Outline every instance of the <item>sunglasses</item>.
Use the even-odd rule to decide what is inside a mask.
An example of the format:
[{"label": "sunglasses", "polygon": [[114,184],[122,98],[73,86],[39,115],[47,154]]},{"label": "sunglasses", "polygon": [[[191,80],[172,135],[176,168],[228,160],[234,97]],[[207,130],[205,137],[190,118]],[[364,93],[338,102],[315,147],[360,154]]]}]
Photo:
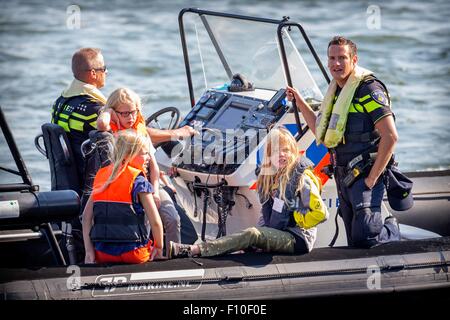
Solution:
[{"label": "sunglasses", "polygon": [[115,111],[116,113],[125,118],[131,115],[134,116],[135,116],[138,110],[135,110],[131,111],[125,111],[123,112]]},{"label": "sunglasses", "polygon": [[106,65],[100,68],[94,68],[90,69],[93,70],[100,72],[98,71],[107,72],[108,69],[107,69]]}]

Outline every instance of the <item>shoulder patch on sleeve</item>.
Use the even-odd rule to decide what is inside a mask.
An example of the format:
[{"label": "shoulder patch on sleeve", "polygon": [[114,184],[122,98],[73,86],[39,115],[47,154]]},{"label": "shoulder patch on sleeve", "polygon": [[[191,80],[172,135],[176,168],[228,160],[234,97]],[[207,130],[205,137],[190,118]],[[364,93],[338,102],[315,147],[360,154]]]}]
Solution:
[{"label": "shoulder patch on sleeve", "polygon": [[389,106],[389,101],[387,97],[385,92],[379,89],[378,89],[371,92],[370,95],[374,101],[384,106]]}]

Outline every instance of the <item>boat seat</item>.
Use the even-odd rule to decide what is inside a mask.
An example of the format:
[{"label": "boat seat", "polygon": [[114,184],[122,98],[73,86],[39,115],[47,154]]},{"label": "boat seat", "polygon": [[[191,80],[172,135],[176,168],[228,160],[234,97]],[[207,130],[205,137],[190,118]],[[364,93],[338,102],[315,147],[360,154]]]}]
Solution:
[{"label": "boat seat", "polygon": [[[55,235],[61,234],[53,229],[52,223],[64,223],[71,220],[78,215],[80,207],[80,199],[76,191],[77,185],[75,180],[66,178],[65,184],[60,183],[57,176],[59,166],[74,170],[65,172],[66,176],[71,175],[77,177],[73,172],[77,170],[73,164],[70,146],[66,135],[62,128],[53,124],[43,124],[42,129],[42,134],[35,139],[36,147],[49,159],[52,176],[52,189],[57,191],[39,192],[39,187],[33,184],[8,124],[0,106],[0,123],[1,133],[5,138],[18,170],[3,169],[22,178],[23,184],[2,184],[2,192],[0,192],[0,229],[1,233],[0,242],[16,242],[45,237],[57,265],[66,265],[65,259]],[[38,143],[41,135],[45,143],[45,150]],[[14,245],[7,244],[7,248],[11,248],[14,257]],[[70,190],[57,190],[57,188],[64,189]],[[60,156],[56,150],[60,150]],[[53,146],[54,141],[58,141]],[[4,252],[4,247],[0,251]]]},{"label": "boat seat", "polygon": [[[39,152],[43,154],[49,161],[50,172],[51,176],[51,190],[73,190],[81,195],[80,179],[77,173],[77,166],[75,162],[71,146],[66,133],[62,127],[56,124],[46,123],[41,126],[42,132],[43,133],[35,137],[35,145]],[[41,147],[39,140],[42,136],[44,143],[44,148]]]},{"label": "boat seat", "polygon": [[[50,123],[46,123],[41,126],[42,133],[35,137],[35,145],[38,151],[48,159],[51,179],[51,191],[73,190],[77,195],[77,205],[71,207],[73,213],[64,220],[54,217],[47,222],[59,222],[58,225],[62,227],[61,221],[68,224],[71,231],[72,229],[72,223],[76,225],[79,230],[81,225],[78,219],[80,208],[80,201],[79,199],[82,195],[81,177],[79,177],[76,164],[71,145],[66,133],[62,127],[56,124]],[[57,258],[59,264],[66,264],[54,235],[54,231],[50,223],[44,223],[43,225],[52,248]],[[75,261],[74,254],[69,248],[74,248],[71,244],[66,243],[69,256],[72,264]],[[72,241],[72,236],[71,232],[65,235],[67,240]],[[40,143],[41,137],[44,143],[43,148]]]},{"label": "boat seat", "polygon": [[98,170],[102,167],[110,164],[111,155],[113,148],[113,136],[111,133],[97,130],[93,130],[89,132],[89,139],[85,140],[81,146],[81,152],[84,159],[85,165],[85,172],[84,176],[85,186],[85,190],[91,190],[92,188],[94,178]]}]

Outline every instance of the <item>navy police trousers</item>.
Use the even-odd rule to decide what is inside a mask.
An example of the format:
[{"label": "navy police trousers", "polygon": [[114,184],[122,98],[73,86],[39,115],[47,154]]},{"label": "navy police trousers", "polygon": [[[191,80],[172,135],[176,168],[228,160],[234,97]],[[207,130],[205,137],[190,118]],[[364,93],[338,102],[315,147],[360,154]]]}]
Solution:
[{"label": "navy police trousers", "polygon": [[338,167],[335,174],[339,200],[339,204],[338,211],[343,219],[346,230],[348,245],[358,247],[369,248],[379,244],[393,241],[400,240],[400,232],[397,224],[391,219],[387,219],[383,224],[381,213],[381,205],[385,187],[381,178],[371,190],[366,186],[362,177],[353,183],[350,187],[346,187],[343,181],[345,174],[345,168]]}]

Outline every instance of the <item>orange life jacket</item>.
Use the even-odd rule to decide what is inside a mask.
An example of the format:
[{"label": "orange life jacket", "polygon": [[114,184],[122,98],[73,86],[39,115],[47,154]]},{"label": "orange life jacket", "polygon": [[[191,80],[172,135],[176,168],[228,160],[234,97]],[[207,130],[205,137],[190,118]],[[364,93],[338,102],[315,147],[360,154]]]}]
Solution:
[{"label": "orange life jacket", "polygon": [[[139,134],[145,136],[150,137],[148,133],[144,118],[141,113],[142,112],[138,112],[137,118],[133,126],[128,129],[133,129]],[[115,133],[119,132],[118,126],[113,122],[111,120],[110,124],[111,130]],[[147,172],[151,172],[149,167]],[[143,164],[146,165],[148,164]]]},{"label": "orange life jacket", "polygon": [[128,165],[125,169],[106,189],[102,190],[103,187],[111,174],[113,166],[109,165],[99,170],[96,175],[94,181],[93,205],[94,221],[90,236],[93,242],[143,242],[148,239],[148,233],[145,224],[145,215],[137,215],[133,207],[132,194],[132,189],[136,178],[143,171]]},{"label": "orange life jacket", "polygon": [[[139,111],[137,115],[137,118],[135,122],[131,128],[129,129],[133,129],[136,130],[139,134],[143,135],[148,136],[148,134],[147,129],[145,124],[145,120],[140,111]],[[117,124],[112,121],[111,120],[110,125],[111,129],[114,133],[119,131]]]}]

